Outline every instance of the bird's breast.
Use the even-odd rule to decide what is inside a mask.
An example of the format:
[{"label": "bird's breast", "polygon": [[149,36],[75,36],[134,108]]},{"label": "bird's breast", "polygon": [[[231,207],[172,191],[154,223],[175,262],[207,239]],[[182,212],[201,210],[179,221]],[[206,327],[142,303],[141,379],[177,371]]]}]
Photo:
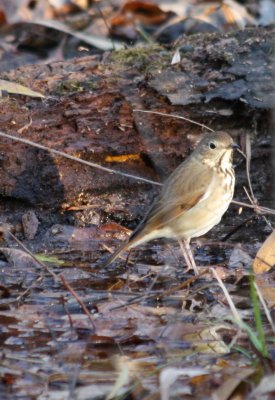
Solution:
[{"label": "bird's breast", "polygon": [[235,180],[234,172],[232,168],[224,170],[217,170],[213,173],[211,182],[210,182],[206,192],[198,202],[190,209],[184,213],[178,219],[173,222],[173,229],[177,235],[185,239],[202,236],[220,222],[221,218],[228,208],[233,196]]}]

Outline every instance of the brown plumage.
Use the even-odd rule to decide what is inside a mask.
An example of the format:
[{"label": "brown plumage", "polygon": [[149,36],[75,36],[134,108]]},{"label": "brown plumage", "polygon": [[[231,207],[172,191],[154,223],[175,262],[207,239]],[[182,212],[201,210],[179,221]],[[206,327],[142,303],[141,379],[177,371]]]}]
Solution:
[{"label": "brown plumage", "polygon": [[[144,219],[123,245],[105,262],[104,267],[112,262],[125,251],[138,245],[160,237],[166,238],[183,239],[188,248],[190,239],[203,235],[219,223],[222,216],[227,209],[233,197],[235,182],[235,175],[232,166],[232,152],[234,147],[238,147],[227,133],[223,132],[206,134],[191,155],[181,164],[175,170],[164,183],[160,194]],[[196,270],[193,260],[189,260],[192,267]]]}]

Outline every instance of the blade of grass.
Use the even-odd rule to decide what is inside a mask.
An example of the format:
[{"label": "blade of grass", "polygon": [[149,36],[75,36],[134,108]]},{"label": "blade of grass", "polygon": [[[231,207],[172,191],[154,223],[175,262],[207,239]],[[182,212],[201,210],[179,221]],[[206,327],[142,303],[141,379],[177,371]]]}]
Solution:
[{"label": "blade of grass", "polygon": [[247,323],[242,320],[238,320],[238,321],[233,318],[232,319],[239,327],[242,331],[246,332],[247,335],[250,341],[257,350],[263,355],[264,355],[263,352],[262,345],[257,335],[253,330]]},{"label": "blade of grass", "polygon": [[258,339],[260,343],[261,350],[260,350],[263,356],[268,357],[268,351],[266,346],[265,335],[261,316],[260,305],[254,281],[254,275],[252,269],[250,269],[250,292],[253,309],[253,312],[255,320],[256,328],[258,336]]},{"label": "blade of grass", "polygon": [[248,335],[249,339],[253,345],[264,357],[268,357],[268,353],[265,344],[264,335],[260,313],[259,304],[255,287],[253,280],[253,285],[254,291],[256,295],[256,301],[253,293],[252,302],[255,320],[256,321],[257,335],[253,330],[247,323],[243,321],[235,306],[231,297],[221,279],[218,275],[214,268],[211,268],[213,274],[215,278],[218,282],[220,286],[223,291],[230,308],[232,315],[229,319],[236,323],[240,329],[244,331]]},{"label": "blade of grass", "polygon": [[232,350],[233,349],[237,351],[247,358],[251,360],[253,360],[253,354],[252,354],[243,347],[241,346],[236,345],[232,346]]}]

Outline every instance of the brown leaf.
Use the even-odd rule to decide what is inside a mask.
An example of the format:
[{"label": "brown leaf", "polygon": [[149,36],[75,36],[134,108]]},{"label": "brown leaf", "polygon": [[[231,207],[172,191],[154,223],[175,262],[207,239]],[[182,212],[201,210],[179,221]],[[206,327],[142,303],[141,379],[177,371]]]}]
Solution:
[{"label": "brown leaf", "polygon": [[111,156],[106,156],[105,159],[106,162],[110,162],[123,163],[129,161],[135,160],[139,160],[140,159],[140,155],[138,154],[126,154],[124,155]]},{"label": "brown leaf", "polygon": [[256,274],[258,274],[266,272],[270,270],[275,264],[275,230],[273,230],[273,231],[265,241],[257,253],[253,265],[253,269]]},{"label": "brown leaf", "polygon": [[256,371],[252,368],[245,368],[243,369],[239,369],[233,377],[233,375],[227,379],[225,381],[220,387],[213,392],[211,397],[214,399],[225,400],[229,399],[232,394],[237,387],[251,375]]},{"label": "brown leaf", "polygon": [[0,26],[4,26],[7,22],[5,13],[1,8],[0,13]]},{"label": "brown leaf", "polygon": [[118,13],[112,17],[110,23],[112,27],[117,26],[121,26],[126,25],[130,23],[141,23],[144,25],[159,24],[165,21],[167,18],[168,13],[162,10],[155,4],[150,2],[136,1],[127,1]]},{"label": "brown leaf", "polygon": [[264,274],[260,275],[260,274],[255,277],[255,283],[257,284],[262,296],[270,309],[274,308],[275,304],[275,295],[274,278],[273,274]]}]

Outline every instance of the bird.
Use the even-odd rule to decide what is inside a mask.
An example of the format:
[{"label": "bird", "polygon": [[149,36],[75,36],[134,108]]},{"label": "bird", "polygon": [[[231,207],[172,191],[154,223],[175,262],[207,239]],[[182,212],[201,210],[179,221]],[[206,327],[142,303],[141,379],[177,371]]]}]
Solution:
[{"label": "bird", "polygon": [[233,197],[235,185],[235,174],[232,164],[233,150],[239,147],[227,132],[213,132],[205,134],[195,149],[171,174],[164,183],[160,193],[141,222],[128,238],[106,261],[102,267],[106,267],[127,250],[157,238],[165,238],[178,240],[184,256],[188,269],[193,269],[195,274],[199,273],[189,244],[191,239],[204,235],[220,222],[221,218],[228,208]]}]

